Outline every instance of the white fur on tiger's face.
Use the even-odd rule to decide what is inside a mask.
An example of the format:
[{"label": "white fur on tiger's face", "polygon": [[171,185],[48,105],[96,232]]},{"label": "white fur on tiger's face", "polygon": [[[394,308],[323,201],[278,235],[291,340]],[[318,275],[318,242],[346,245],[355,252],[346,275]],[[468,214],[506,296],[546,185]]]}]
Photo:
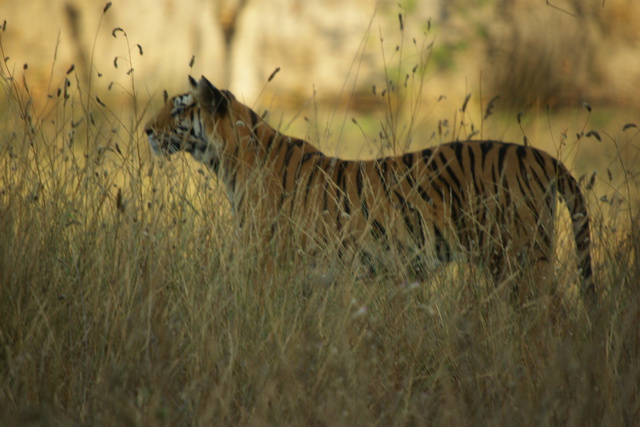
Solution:
[{"label": "white fur on tiger's face", "polygon": [[496,282],[508,275],[514,260],[525,258],[531,262],[551,265],[553,256],[554,218],[557,193],[565,201],[571,215],[583,293],[592,301],[596,300],[591,266],[589,217],[584,197],[576,181],[563,164],[548,154],[532,147],[494,141],[470,141],[454,142],[401,155],[362,161],[349,161],[327,156],[309,142],[279,133],[227,91],[219,90],[203,77],[199,82],[190,77],[191,91],[170,99],[158,115],[145,126],[153,151],[168,154],[184,151],[209,167],[225,185],[235,212],[243,218],[248,210],[261,204],[266,207],[259,215],[263,220],[262,226],[274,235],[293,221],[309,232],[313,230],[326,241],[339,240],[341,245],[365,249],[373,242],[383,253],[392,247],[402,248],[423,266],[434,260],[447,262],[462,254],[487,266]]},{"label": "white fur on tiger's face", "polygon": [[[192,94],[184,94],[171,99],[167,104],[170,108],[165,108],[162,113],[158,117],[158,122],[164,122],[164,128],[157,128],[149,126],[146,129],[150,144],[155,154],[173,154],[183,149],[193,151],[193,147],[199,143],[207,146],[206,136],[202,131],[200,124],[201,120],[193,120],[190,114],[197,110],[192,107],[196,106],[194,98]],[[191,113],[184,114],[186,110],[191,110]],[[164,117],[163,113],[169,116]]]}]

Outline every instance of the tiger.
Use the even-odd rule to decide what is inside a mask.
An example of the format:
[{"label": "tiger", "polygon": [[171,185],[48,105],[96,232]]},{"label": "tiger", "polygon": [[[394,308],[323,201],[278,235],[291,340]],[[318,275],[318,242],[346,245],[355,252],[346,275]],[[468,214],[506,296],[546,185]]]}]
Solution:
[{"label": "tiger", "polygon": [[249,107],[238,101],[230,91],[218,89],[203,75],[199,81],[189,75],[190,91],[168,99],[160,112],[144,126],[153,153],[166,156],[182,151],[190,154],[214,173],[226,190],[233,212],[240,217],[240,224],[249,216],[262,218],[261,226],[273,238],[284,229],[283,224],[297,222],[302,230],[314,230],[321,240],[339,240],[339,247],[360,246],[366,259],[366,245],[375,244],[383,254],[396,247],[417,265],[445,264],[460,257],[484,264],[492,279],[497,283],[506,279],[526,261],[540,268],[546,278],[552,263],[556,201],[558,193],[569,210],[576,249],[581,294],[592,307],[597,301],[592,269],[590,223],[586,200],[577,181],[558,159],[532,146],[489,140],[455,141],[400,155],[363,160],[347,160],[327,155],[308,141],[280,133]]}]

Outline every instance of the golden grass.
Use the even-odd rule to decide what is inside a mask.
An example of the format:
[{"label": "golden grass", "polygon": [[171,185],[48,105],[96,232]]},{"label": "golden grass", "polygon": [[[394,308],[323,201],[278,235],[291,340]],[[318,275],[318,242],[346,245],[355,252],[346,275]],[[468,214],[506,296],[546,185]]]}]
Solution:
[{"label": "golden grass", "polygon": [[[489,289],[481,272],[462,263],[437,270],[431,280],[421,283],[404,282],[402,277],[359,277],[340,265],[332,266],[333,286],[314,274],[307,258],[283,263],[269,276],[257,261],[271,249],[235,232],[233,221],[211,175],[179,157],[170,162],[151,161],[139,124],[142,113],[130,110],[131,119],[121,120],[75,83],[43,103],[47,107],[37,111],[15,77],[2,68],[2,132],[0,140],[0,422],[4,425],[233,425],[636,425],[640,420],[640,282],[636,163],[629,163],[638,147],[638,132],[632,127],[622,134],[628,139],[602,141],[619,154],[616,182],[601,172],[590,195],[598,285],[602,297],[598,316],[587,320],[574,298],[551,304],[543,299],[518,308]],[[564,265],[573,258],[560,254],[556,282],[565,284]],[[130,102],[138,104],[134,90]]]}]

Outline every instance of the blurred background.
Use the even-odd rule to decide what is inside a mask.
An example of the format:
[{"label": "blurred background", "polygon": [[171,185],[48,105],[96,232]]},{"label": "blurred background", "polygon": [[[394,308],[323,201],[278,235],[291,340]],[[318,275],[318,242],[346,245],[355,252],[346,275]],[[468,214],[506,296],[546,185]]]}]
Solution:
[{"label": "blurred background", "polygon": [[[9,68],[16,74],[25,73],[34,98],[52,93],[62,84],[72,64],[78,85],[91,81],[91,90],[116,109],[118,96],[135,94],[139,102],[161,103],[163,89],[173,94],[187,89],[187,75],[206,75],[215,85],[232,90],[246,104],[273,109],[296,110],[313,98],[313,103],[366,115],[380,109],[375,100],[390,78],[401,81],[399,74],[418,68],[422,85],[414,85],[414,94],[423,99],[428,112],[445,97],[459,108],[468,92],[484,103],[498,94],[497,111],[580,108],[584,102],[635,118],[640,105],[637,94],[640,80],[640,4],[635,0],[401,0],[154,0],[114,1],[105,13],[105,0],[0,0],[0,21],[6,20],[6,30],[2,35],[2,44]],[[280,72],[267,82],[278,66]]]}]

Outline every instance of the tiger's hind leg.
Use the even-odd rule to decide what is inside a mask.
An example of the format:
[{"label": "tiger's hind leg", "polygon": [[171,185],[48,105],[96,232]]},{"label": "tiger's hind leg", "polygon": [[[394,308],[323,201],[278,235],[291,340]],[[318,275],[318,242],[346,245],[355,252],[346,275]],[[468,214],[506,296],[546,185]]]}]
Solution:
[{"label": "tiger's hind leg", "polygon": [[520,287],[518,281],[516,269],[514,267],[511,263],[511,259],[505,254],[507,252],[502,248],[495,248],[485,257],[486,268],[488,271],[492,284],[499,292],[506,288],[509,294],[509,298],[515,301],[519,301]]},{"label": "tiger's hind leg", "polygon": [[552,248],[548,247],[543,249],[542,245],[533,245],[517,250],[510,246],[503,245],[493,248],[482,260],[488,271],[491,281],[497,290],[512,301],[516,306],[520,307],[534,303],[542,298],[550,297],[554,298]]},{"label": "tiger's hind leg", "polygon": [[494,248],[488,259],[491,275],[497,285],[507,287],[511,295],[511,299],[519,306],[529,306],[556,298],[553,270],[554,250],[554,227],[555,193],[549,192],[543,196],[536,198],[514,198],[509,209],[502,210],[495,216],[501,220],[492,231],[490,238]]}]

